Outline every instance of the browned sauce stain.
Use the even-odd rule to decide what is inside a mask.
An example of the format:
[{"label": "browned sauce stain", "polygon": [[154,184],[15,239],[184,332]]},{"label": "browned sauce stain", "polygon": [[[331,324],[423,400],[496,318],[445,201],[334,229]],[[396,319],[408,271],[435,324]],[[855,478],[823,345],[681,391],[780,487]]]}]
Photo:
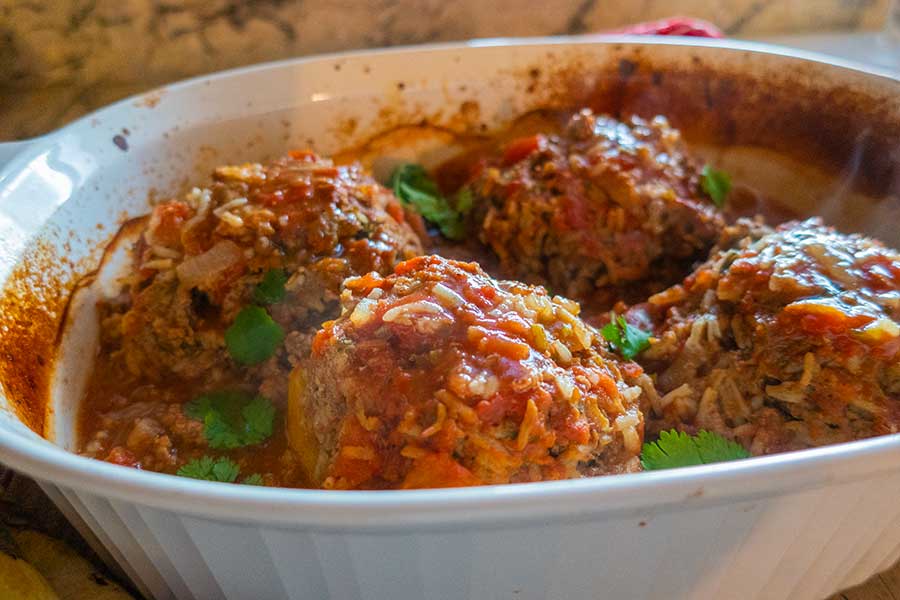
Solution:
[{"label": "browned sauce stain", "polygon": [[[828,81],[820,65],[800,61],[780,69],[768,68],[761,74],[747,68],[743,61],[711,62],[702,50],[675,58],[641,52],[639,46],[614,46],[605,62],[581,48],[566,49],[555,61],[546,60],[541,85],[533,87],[530,102],[550,108],[584,106],[619,117],[635,114],[646,118],[662,113],[690,140],[707,142],[718,145],[753,145],[765,147],[839,174],[845,170],[853,149],[858,150],[858,169],[852,184],[859,192],[878,197],[900,192],[900,167],[896,159],[896,140],[900,138],[900,121],[897,117],[896,98],[900,91],[900,82],[881,82],[896,87],[898,93],[872,97],[863,86],[835,87],[822,95],[822,81]],[[510,71],[523,92],[527,92],[535,70],[534,66]]]},{"label": "browned sauce stain", "polygon": [[637,67],[636,63],[630,60],[626,59],[622,59],[619,61],[618,70],[619,74],[622,78],[626,79],[632,75],[636,71]]},{"label": "browned sauce stain", "polygon": [[351,137],[356,131],[358,126],[358,122],[356,118],[351,117],[339,120],[337,127],[338,134],[342,136]]},{"label": "browned sauce stain", "polygon": [[[211,169],[210,165],[214,165],[221,160],[219,149],[202,143],[198,148],[193,160],[193,172],[206,174]],[[247,141],[248,146],[252,146],[252,138]],[[189,183],[186,180],[185,185]]]},{"label": "browned sauce stain", "polygon": [[[378,147],[381,141],[389,138],[392,145],[402,145],[401,141],[412,143],[434,131],[440,131],[450,136],[457,136],[456,142],[464,144],[473,139],[484,139],[489,129],[488,125],[481,121],[481,105],[475,100],[470,99],[461,101],[457,105],[429,113],[400,104],[383,106],[378,109],[377,129],[361,132],[357,118],[349,117],[336,120],[336,125],[330,129],[329,134],[345,148],[331,157],[340,164],[345,164]],[[315,143],[307,138],[306,146],[314,149]]]},{"label": "browned sauce stain", "polygon": [[[115,249],[120,248],[124,244],[136,239],[146,226],[149,216],[146,215],[132,218],[121,218],[121,225],[113,236],[103,245],[104,249],[98,265],[93,269],[80,277],[65,298],[61,315],[58,321],[54,345],[57,349],[73,324],[70,314],[72,304],[78,290],[93,284],[98,273],[105,269]],[[79,418],[76,424],[76,436],[81,428]]]},{"label": "browned sauce stain", "polygon": [[5,284],[0,295],[0,379],[6,396],[22,422],[38,434],[45,434],[45,418],[52,368],[57,352],[57,325],[60,321],[71,287],[61,267],[58,254],[49,242],[44,241],[37,244],[26,253]]},{"label": "browned sauce stain", "polygon": [[471,129],[478,125],[481,113],[479,102],[468,100],[461,103],[456,116],[460,125],[465,129]]},{"label": "browned sauce stain", "polygon": [[[152,91],[142,96],[135,101],[135,106],[149,108],[151,109],[156,107],[162,99],[167,90],[165,88],[153,91]],[[207,86],[209,83],[207,80]]]},{"label": "browned sauce stain", "polygon": [[380,133],[367,139],[361,144],[346,149],[331,156],[336,164],[346,164],[359,160],[363,160],[363,157],[377,151],[383,145],[388,145],[392,147],[401,147],[412,144],[429,134],[439,133],[446,135],[449,141],[465,145],[476,143],[486,138],[481,135],[472,135],[468,136],[452,128],[430,124],[426,121],[420,121],[419,123],[406,125],[399,125],[386,129]]}]

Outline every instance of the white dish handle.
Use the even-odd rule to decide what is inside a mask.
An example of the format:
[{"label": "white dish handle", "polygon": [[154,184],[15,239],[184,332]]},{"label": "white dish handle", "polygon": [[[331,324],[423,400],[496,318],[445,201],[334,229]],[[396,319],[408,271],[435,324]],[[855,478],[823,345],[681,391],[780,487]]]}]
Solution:
[{"label": "white dish handle", "polygon": [[31,138],[25,140],[9,142],[4,142],[0,143],[0,169],[29,146],[35,143],[40,138]]}]

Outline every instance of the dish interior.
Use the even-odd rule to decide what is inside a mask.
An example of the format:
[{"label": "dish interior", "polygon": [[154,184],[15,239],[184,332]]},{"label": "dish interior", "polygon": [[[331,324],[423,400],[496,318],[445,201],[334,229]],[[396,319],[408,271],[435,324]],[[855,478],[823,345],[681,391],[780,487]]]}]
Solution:
[{"label": "dish interior", "polygon": [[[466,141],[499,130],[537,109],[590,106],[616,116],[665,114],[683,133],[693,154],[731,174],[734,183],[748,186],[770,201],[771,220],[818,215],[843,231],[869,234],[896,248],[900,234],[894,226],[900,216],[894,161],[866,161],[872,152],[879,152],[899,124],[870,103],[872,123],[884,118],[887,125],[875,133],[867,124],[846,125],[848,99],[836,93],[820,112],[845,120],[819,131],[804,123],[776,132],[781,118],[811,117],[811,107],[790,103],[784,83],[771,74],[765,90],[737,92],[778,60],[732,54],[713,67],[711,48],[665,49],[651,56],[637,44],[588,48],[529,48],[503,66],[483,66],[469,53],[435,55],[447,69],[439,82],[429,78],[428,60],[412,66],[401,80],[388,74],[403,58],[387,54],[374,63],[363,57],[345,57],[308,64],[294,82],[289,69],[274,67],[217,81],[212,113],[199,117],[191,110],[213,98],[201,83],[138,100],[139,108],[122,105],[60,133],[56,142],[28,160],[25,180],[5,184],[21,194],[28,184],[50,192],[50,201],[16,224],[23,245],[31,247],[16,265],[3,264],[10,277],[4,301],[21,307],[4,313],[7,323],[38,301],[50,311],[31,320],[58,332],[59,352],[45,342],[17,338],[25,358],[31,351],[39,368],[24,374],[3,369],[4,384],[25,422],[66,450],[77,450],[76,414],[96,352],[99,327],[95,305],[101,296],[110,294],[128,263],[126,248],[139,229],[122,223],[145,212],[157,200],[182,194],[219,164],[269,160],[299,146],[336,157],[338,162],[357,159],[383,181],[398,162],[416,162],[432,168],[461,150]],[[816,71],[795,71],[792,86],[812,89]],[[248,90],[275,85],[276,94],[251,94]],[[17,394],[26,375],[35,394]],[[758,101],[768,94],[777,100],[764,109]],[[113,251],[102,252],[102,244],[114,238]],[[27,228],[46,219],[48,223],[34,232]],[[495,49],[485,48],[478,51],[489,58]],[[742,60],[752,67],[733,71]],[[895,83],[882,82],[885,90],[896,89]],[[795,59],[777,59],[798,67]]]}]

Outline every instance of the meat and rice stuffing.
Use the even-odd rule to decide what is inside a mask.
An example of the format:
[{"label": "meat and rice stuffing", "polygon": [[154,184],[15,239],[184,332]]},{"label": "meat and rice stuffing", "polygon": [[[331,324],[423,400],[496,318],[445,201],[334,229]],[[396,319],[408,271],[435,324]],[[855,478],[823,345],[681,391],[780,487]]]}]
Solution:
[{"label": "meat and rice stuffing", "polygon": [[695,161],[665,117],[618,119],[584,110],[534,112],[498,135],[467,139],[460,153],[431,170],[408,162],[395,167],[388,190],[356,163],[340,166],[304,150],[268,163],[219,167],[208,185],[162,203],[123,231],[141,233],[119,292],[100,301],[100,349],[79,412],[79,452],[121,465],[213,481],[339,489],[416,488],[523,482],[623,473],[657,467],[642,443],[666,444],[660,433],[673,427],[713,441],[733,459],[747,451],[702,429],[738,442],[757,455],[895,433],[900,427],[900,255],[870,239],[836,232],[813,220],[772,228],[763,221],[785,212],[738,182],[732,194],[729,175]]},{"label": "meat and rice stuffing", "polygon": [[216,168],[209,188],[195,188],[185,198],[161,203],[153,210],[136,254],[136,268],[128,290],[127,309],[121,316],[121,340],[125,363],[132,373],[160,377],[172,373],[189,377],[203,375],[226,361],[222,324],[231,323],[241,309],[253,301],[254,290],[266,276],[285,275],[287,298],[272,311],[272,317],[288,331],[314,330],[322,320],[335,315],[341,282],[348,276],[371,272],[389,273],[396,262],[422,253],[420,242],[405,220],[403,208],[390,193],[357,167],[339,167],[308,152],[297,152],[268,164],[248,164]]},{"label": "meat and rice stuffing", "polygon": [[[102,337],[100,357],[82,408],[83,453],[110,461],[169,473],[210,451],[212,441],[204,433],[204,415],[189,415],[184,406],[200,397],[235,398],[258,394],[277,409],[285,404],[290,357],[307,353],[312,336],[323,320],[338,316],[341,281],[353,275],[391,272],[396,263],[423,251],[399,201],[358,166],[338,166],[309,152],[294,152],[270,163],[217,167],[209,187],[195,188],[183,198],[162,202],[153,209],[133,250],[134,264],[119,296],[100,303]],[[267,475],[266,482],[295,486],[290,457],[282,460],[283,440],[276,427],[275,437],[263,447],[234,458]]]},{"label": "meat and rice stuffing", "polygon": [[[535,283],[544,283],[572,298],[585,299],[599,292],[606,295],[627,293],[626,286],[644,283],[658,290],[681,279],[692,261],[703,257],[714,243],[724,221],[701,188],[699,168],[683,146],[679,133],[662,117],[645,120],[636,116],[620,121],[585,110],[575,113],[560,135],[537,135],[516,139],[507,145],[504,152],[470,185],[477,199],[475,211],[482,241],[494,251],[509,275]],[[606,298],[609,305],[620,298]]]},{"label": "meat and rice stuffing", "polygon": [[639,359],[654,374],[660,396],[654,399],[647,418],[656,431],[674,426],[689,431],[706,428],[741,442],[755,455],[847,441],[900,431],[900,254],[862,236],[841,234],[812,218],[746,237],[734,246],[717,250],[681,284],[651,297],[646,303],[632,309],[629,318],[636,323],[654,323],[655,340]]},{"label": "meat and rice stuffing", "polygon": [[[432,256],[400,263],[393,275],[384,277],[373,274],[347,280],[342,298],[343,315],[317,333],[310,358],[292,373],[288,420],[289,440],[315,483],[335,489],[439,487],[558,479],[638,470],[643,434],[639,386],[626,383],[617,363],[606,357],[601,337],[580,319],[576,303],[521,283],[491,279],[475,263],[463,263]],[[640,367],[628,364],[632,377],[640,376]]]}]

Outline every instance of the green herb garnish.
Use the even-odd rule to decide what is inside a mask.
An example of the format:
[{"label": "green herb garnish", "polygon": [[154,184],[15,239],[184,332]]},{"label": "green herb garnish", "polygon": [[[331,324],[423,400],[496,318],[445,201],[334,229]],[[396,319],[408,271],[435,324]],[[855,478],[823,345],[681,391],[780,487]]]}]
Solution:
[{"label": "green herb garnish", "polygon": [[469,186],[464,186],[458,190],[456,197],[456,210],[463,214],[468,214],[474,205],[474,196],[472,190]]},{"label": "green herb garnish", "polygon": [[[239,466],[233,461],[225,457],[213,458],[209,456],[205,456],[191,461],[179,468],[176,474],[180,476],[201,480],[228,483],[235,483],[239,474]],[[261,475],[254,473],[243,479],[240,484],[259,486],[264,485]]]},{"label": "green herb garnish", "polygon": [[177,470],[176,474],[183,477],[187,477],[195,479],[228,483],[232,483],[236,480],[239,473],[239,469],[238,465],[229,459],[224,457],[214,459],[208,456],[190,461]]},{"label": "green herb garnish", "polygon": [[257,473],[255,473],[246,477],[242,482],[243,485],[261,486],[265,485],[264,481],[261,475]]},{"label": "green herb garnish", "polygon": [[186,415],[204,423],[204,434],[211,448],[230,449],[262,443],[272,435],[275,409],[269,400],[261,396],[252,396],[243,392],[233,391],[222,391],[205,394],[185,404],[183,411]]},{"label": "green herb garnish", "polygon": [[473,197],[470,189],[466,187],[461,189],[452,205],[440,192],[437,185],[429,176],[426,170],[419,164],[406,163],[396,167],[390,179],[390,184],[396,196],[405,204],[413,206],[426,220],[436,225],[444,236],[453,240],[461,240],[466,236],[465,215],[472,209]]},{"label": "green herb garnish", "polygon": [[230,354],[236,361],[245,365],[257,364],[271,357],[284,339],[284,331],[271,317],[264,309],[258,306],[247,306],[239,312],[234,322],[225,332],[225,342]]},{"label": "green herb garnish", "polygon": [[721,208],[725,205],[726,198],[731,188],[731,181],[730,177],[727,173],[715,169],[708,164],[703,167],[701,174],[701,187],[717,207]]},{"label": "green herb garnish", "polygon": [[657,470],[729,461],[751,457],[744,447],[715,433],[703,430],[694,436],[681,432],[671,430],[661,432],[659,439],[655,442],[645,443],[642,451],[641,460],[644,470]]},{"label": "green herb garnish", "polygon": [[286,294],[285,285],[287,281],[287,275],[283,269],[272,269],[267,271],[260,282],[254,290],[254,297],[255,301],[261,304],[274,304],[282,301]]},{"label": "green herb garnish", "polygon": [[611,345],[620,354],[627,359],[632,359],[645,349],[649,347],[650,334],[642,330],[627,323],[623,316],[612,314],[611,321],[601,329],[601,334]]}]

